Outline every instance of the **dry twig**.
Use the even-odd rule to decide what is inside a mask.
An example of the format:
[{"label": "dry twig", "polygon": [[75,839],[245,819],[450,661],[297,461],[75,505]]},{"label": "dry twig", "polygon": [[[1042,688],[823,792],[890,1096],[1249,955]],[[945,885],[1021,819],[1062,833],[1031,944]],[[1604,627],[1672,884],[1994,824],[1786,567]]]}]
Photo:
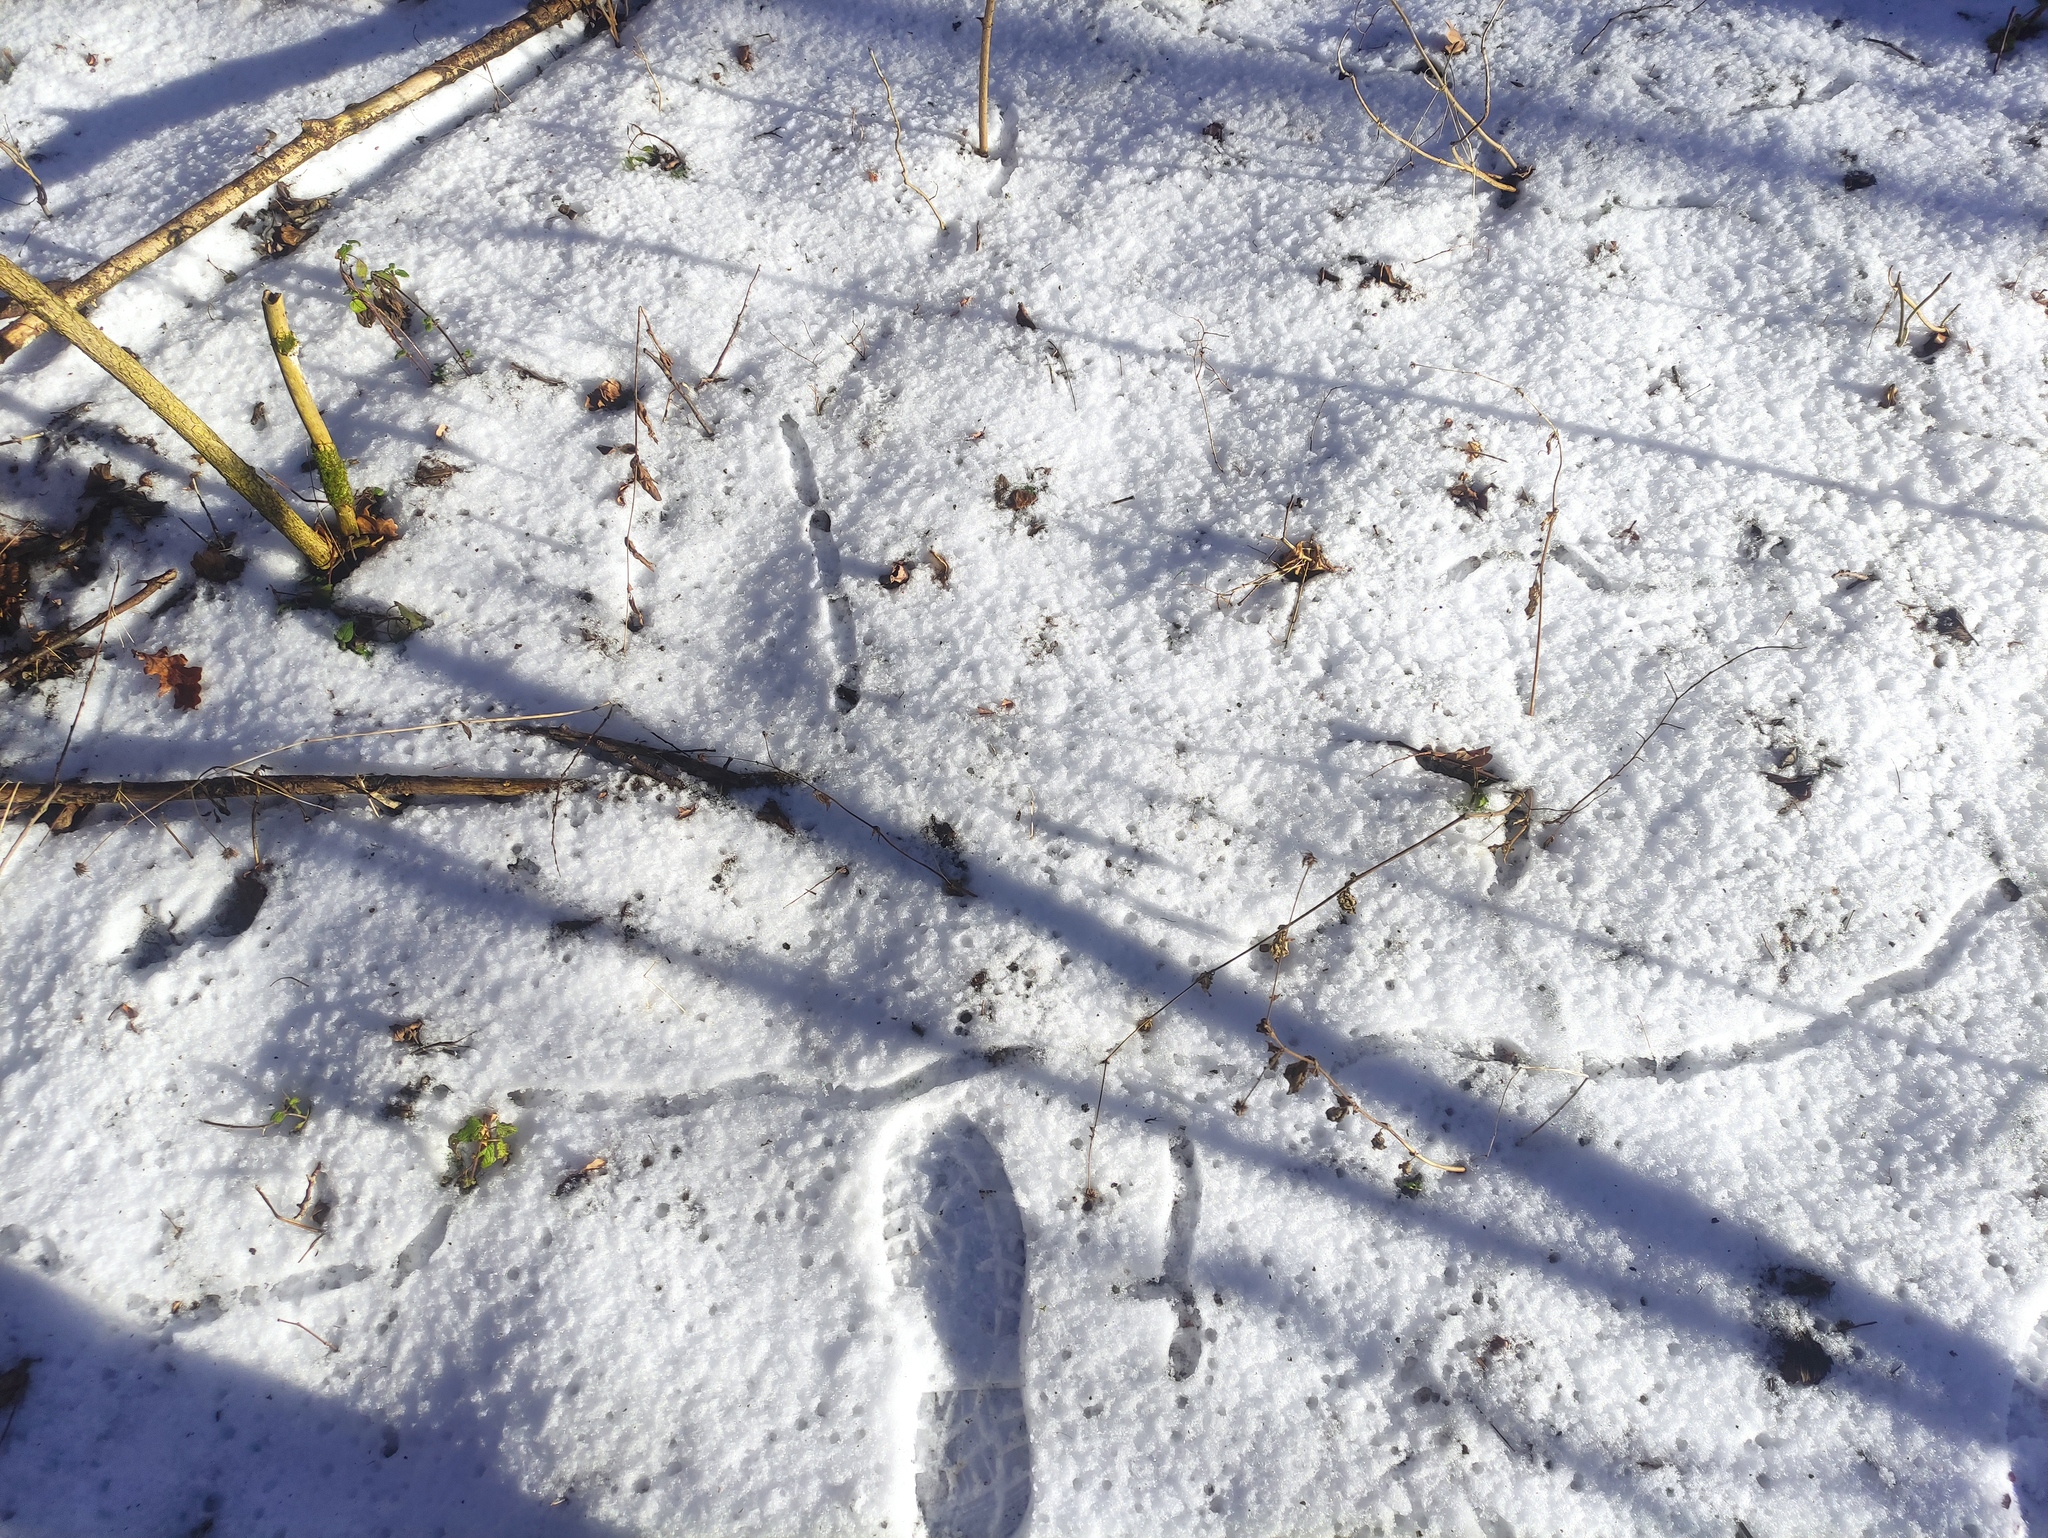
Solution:
[{"label": "dry twig", "polygon": [[934,215],[943,234],[947,231],[947,224],[929,195],[911,181],[902,145],[902,127],[893,100],[893,91],[872,47],[870,51],[871,62],[878,77],[884,85],[886,102],[895,127],[895,151],[904,186],[919,196]]},{"label": "dry twig", "polygon": [[1535,635],[1530,685],[1526,713],[1535,716],[1544,628],[1547,563],[1559,514],[1558,492],[1565,463],[1563,439],[1554,421],[1524,388],[1476,371],[1416,363],[1411,366],[1431,371],[1446,372],[1486,381],[1509,390],[1532,409],[1548,430],[1545,446],[1546,457],[1554,450],[1557,456],[1548,508],[1542,523],[1542,542],[1525,609],[1525,617],[1535,620]]},{"label": "dry twig", "polygon": [[[1476,116],[1457,95],[1446,69],[1430,53],[1399,0],[1389,0],[1412,40],[1420,62],[1419,72],[1445,107],[1445,122],[1455,127],[1447,158],[1431,153],[1414,140],[1398,132],[1366,101],[1359,78],[1345,64],[1340,43],[1336,69],[1341,77],[1353,86],[1357,101],[1375,127],[1417,157],[1465,174],[1477,182],[1505,193],[1516,193],[1534,168],[1525,166],[1485,128],[1491,116],[1491,93],[1489,35],[1502,7],[1498,4],[1482,29],[1477,50],[1481,61],[1484,99]],[[1494,150],[1509,167],[1504,176],[1491,173],[1478,166],[1475,140]]]},{"label": "dry twig", "polygon": [[[1347,914],[1356,910],[1355,884],[1409,855],[1469,819],[1470,813],[1462,813],[1374,864],[1347,876],[1337,887],[1304,910],[1298,908],[1299,889],[1287,923],[1218,963],[1197,973],[1178,993],[1140,1018],[1131,1029],[1110,1048],[1099,1063],[1098,1092],[1089,1129],[1084,1166],[1084,1199],[1092,1204],[1098,1197],[1093,1177],[1093,1157],[1106,1091],[1107,1076],[1112,1061],[1136,1038],[1150,1033],[1167,1012],[1198,988],[1208,993],[1218,974],[1245,957],[1262,950],[1283,959],[1290,947],[1293,927],[1334,901]],[[1338,1093],[1345,1115],[1358,1114],[1395,1139],[1414,1157],[1445,1171],[1463,1173],[1463,1166],[1443,1165],[1427,1158],[1390,1125],[1369,1114],[1317,1063],[1312,1073],[1329,1081]],[[1269,1023],[1273,996],[1269,996],[1268,1014],[1259,1031],[1273,1049],[1301,1064],[1314,1061],[1279,1042]]]},{"label": "dry twig", "polygon": [[1759,651],[1794,651],[1799,648],[1787,645],[1761,644],[1745,649],[1725,659],[1696,678],[1682,689],[1674,690],[1672,698],[1656,722],[1621,763],[1561,813],[1544,821],[1545,828],[1558,828],[1568,821],[1614,784],[1624,773],[1638,761],[1649,744],[1670,722],[1673,714],[1684,699],[1722,670]]}]

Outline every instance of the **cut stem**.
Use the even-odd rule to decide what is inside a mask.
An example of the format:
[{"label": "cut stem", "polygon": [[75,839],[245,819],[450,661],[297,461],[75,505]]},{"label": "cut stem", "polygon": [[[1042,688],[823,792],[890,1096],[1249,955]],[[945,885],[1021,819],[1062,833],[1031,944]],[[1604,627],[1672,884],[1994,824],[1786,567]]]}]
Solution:
[{"label": "cut stem", "polygon": [[992,37],[996,0],[985,0],[982,27],[979,72],[979,152],[983,159],[989,158],[990,152],[988,123],[989,115],[989,90]]},{"label": "cut stem", "polygon": [[266,291],[263,298],[263,315],[269,338],[290,398],[308,434],[315,466],[330,507],[334,510],[345,542],[352,547],[360,540],[353,494],[344,462],[323,419],[299,361],[300,342],[291,331],[285,311],[284,296],[278,291]]},{"label": "cut stem", "polygon": [[[534,0],[521,15],[377,95],[324,120],[303,119],[300,133],[268,158],[58,291],[63,304],[76,310],[94,302],[119,283],[231,213],[317,155],[565,21],[588,5],[588,0]],[[54,326],[30,305],[30,312],[0,333],[0,360],[4,360]]]},{"label": "cut stem", "polygon": [[39,318],[130,390],[198,452],[244,500],[293,545],[317,571],[326,571],[335,564],[339,553],[286,502],[276,487],[245,461],[142,365],[24,269],[0,254],[0,285]]}]

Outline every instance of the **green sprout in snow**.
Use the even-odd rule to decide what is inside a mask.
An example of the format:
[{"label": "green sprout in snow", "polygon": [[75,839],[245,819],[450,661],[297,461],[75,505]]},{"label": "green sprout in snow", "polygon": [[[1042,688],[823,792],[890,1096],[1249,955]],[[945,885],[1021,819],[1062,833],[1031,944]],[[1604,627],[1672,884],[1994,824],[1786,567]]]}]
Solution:
[{"label": "green sprout in snow", "polygon": [[627,169],[651,169],[666,173],[673,179],[687,179],[689,170],[685,157],[670,141],[651,134],[633,125],[628,152],[623,163]]},{"label": "green sprout in snow", "polygon": [[483,1172],[508,1160],[511,1154],[510,1139],[517,1131],[516,1126],[502,1122],[494,1109],[468,1117],[449,1138],[452,1178],[460,1190],[469,1191],[475,1188]]}]

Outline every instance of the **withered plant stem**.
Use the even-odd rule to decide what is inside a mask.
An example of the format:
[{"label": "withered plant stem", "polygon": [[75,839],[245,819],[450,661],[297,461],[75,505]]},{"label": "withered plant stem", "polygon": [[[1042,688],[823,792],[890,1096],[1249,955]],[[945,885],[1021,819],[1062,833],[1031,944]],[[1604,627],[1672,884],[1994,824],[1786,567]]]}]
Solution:
[{"label": "withered plant stem", "polygon": [[[61,286],[56,297],[67,307],[78,310],[98,300],[116,285],[234,211],[315,156],[562,23],[587,6],[587,0],[533,0],[519,16],[384,91],[329,118],[302,120],[300,133],[278,151],[74,281]],[[16,320],[0,337],[0,362],[54,326],[31,306],[31,313]]]},{"label": "withered plant stem", "polygon": [[[1485,91],[1481,112],[1475,116],[1460,100],[1445,73],[1429,53],[1399,0],[1390,0],[1415,46],[1425,80],[1444,101],[1454,122],[1462,122],[1453,139],[1451,153],[1455,158],[1473,137],[1479,139],[1503,158],[1516,178],[1527,176],[1518,159],[1485,129],[1491,114],[1490,58],[1487,37],[1502,8],[1498,4],[1482,31],[1478,45]],[[1507,180],[1480,169],[1470,148],[1463,149],[1464,159],[1448,159],[1432,154],[1393,128],[1366,100],[1359,79],[1345,64],[1340,43],[1337,69],[1340,76],[1353,86],[1355,97],[1373,125],[1417,157],[1451,170],[1458,171],[1493,189],[1512,194],[1520,189],[1520,180]]]},{"label": "withered plant stem", "polygon": [[1658,719],[1625,759],[1577,800],[1556,816],[1546,819],[1543,825],[1549,828],[1559,827],[1576,815],[1617,781],[1641,756],[1651,741],[1670,723],[1672,715],[1683,700],[1721,671],[1759,651],[1797,651],[1798,647],[1776,644],[1759,644],[1737,652],[1700,675],[1682,689],[1675,690],[1671,699]]},{"label": "withered plant stem", "polygon": [[335,512],[343,540],[351,547],[360,539],[353,496],[345,463],[323,419],[300,363],[301,342],[290,330],[283,293],[267,289],[262,302],[266,330],[287,391],[307,433],[316,470],[331,509]]},{"label": "withered plant stem", "polygon": [[[110,625],[117,609],[110,600],[118,588],[121,572],[117,563],[109,587],[110,604],[100,619],[100,635],[94,649],[93,659],[54,769],[49,789],[0,860],[0,874],[4,874],[37,819],[54,804],[60,788],[60,777],[93,684]],[[24,791],[31,788],[20,782],[6,784],[6,800],[0,814],[0,822],[11,816]]]},{"label": "withered plant stem", "polygon": [[176,396],[137,361],[80,314],[64,305],[56,294],[5,256],[0,254],[0,285],[132,392],[196,450],[264,518],[295,547],[317,571],[331,568],[340,554],[287,503],[275,486],[246,462]]},{"label": "withered plant stem", "polygon": [[885,98],[895,131],[894,148],[904,186],[918,195],[934,215],[942,234],[947,231],[947,224],[929,195],[911,181],[902,142],[903,134],[899,116],[893,102],[893,91],[872,47],[870,53],[871,63],[885,90]]},{"label": "withered plant stem", "polygon": [[[1162,1016],[1199,987],[1206,991],[1219,973],[1254,952],[1270,946],[1274,940],[1297,923],[1350,893],[1354,885],[1419,849],[1471,818],[1472,814],[1462,813],[1425,835],[1362,870],[1353,873],[1307,909],[1292,914],[1287,923],[1215,965],[1196,973],[1187,985],[1166,1002],[1144,1015],[1100,1060],[1098,1091],[1089,1128],[1084,1165],[1084,1194],[1094,1194],[1093,1159],[1105,1096],[1109,1064],[1133,1039],[1152,1030]],[[1381,1130],[1389,1132],[1417,1157],[1424,1157],[1388,1125],[1368,1116]],[[1301,1056],[1284,1047],[1280,1048],[1290,1056]]]},{"label": "withered plant stem", "polygon": [[1525,388],[1480,372],[1419,363],[1412,365],[1427,371],[1447,372],[1485,381],[1509,390],[1530,407],[1549,431],[1545,446],[1546,457],[1554,450],[1557,456],[1549,507],[1542,522],[1542,543],[1538,556],[1535,576],[1529,591],[1525,616],[1536,621],[1531,678],[1525,714],[1535,716],[1544,630],[1547,564],[1560,511],[1558,496],[1564,462],[1564,447],[1561,430]]},{"label": "withered plant stem", "polygon": [[177,571],[174,567],[150,579],[132,595],[89,619],[43,637],[34,650],[9,659],[0,669],[0,684],[10,684],[20,675],[62,648],[76,643],[93,630],[141,605],[176,579]]},{"label": "withered plant stem", "polygon": [[[181,781],[66,781],[50,786],[38,807],[38,814],[50,806],[120,805],[143,815],[177,802],[211,805],[229,799],[279,798],[303,803],[318,797],[363,797],[382,810],[394,809],[403,800],[434,798],[509,800],[549,793],[559,785],[558,778],[413,775],[368,773],[286,774],[215,772]],[[32,787],[18,781],[0,781],[0,821],[6,821],[6,806]]]}]

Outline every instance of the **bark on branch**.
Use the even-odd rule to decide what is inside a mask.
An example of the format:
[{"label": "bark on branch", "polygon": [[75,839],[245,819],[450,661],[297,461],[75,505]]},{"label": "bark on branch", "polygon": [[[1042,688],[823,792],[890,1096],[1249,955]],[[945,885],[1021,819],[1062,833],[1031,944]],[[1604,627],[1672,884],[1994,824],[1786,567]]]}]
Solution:
[{"label": "bark on branch", "polygon": [[543,777],[501,777],[382,774],[280,774],[216,773],[185,780],[165,781],[61,782],[53,789],[44,785],[0,779],[0,821],[41,806],[56,808],[117,805],[150,812],[178,802],[213,804],[230,799],[282,799],[300,801],[331,797],[365,797],[384,810],[393,810],[408,801],[430,798],[513,800],[563,789],[581,789],[586,782]]},{"label": "bark on branch", "polygon": [[199,453],[245,501],[293,545],[318,572],[332,568],[339,554],[330,541],[302,519],[267,478],[263,477],[151,373],[83,316],[64,305],[57,295],[9,259],[0,254],[0,284],[28,304],[33,312],[131,391]]},{"label": "bark on branch", "polygon": [[[301,133],[272,155],[73,282],[61,285],[56,291],[63,304],[78,310],[100,299],[111,288],[234,211],[319,154],[536,37],[590,6],[590,0],[532,0],[523,14],[366,101],[349,106],[331,118],[302,120]],[[51,328],[45,318],[33,312],[18,319],[0,335],[0,362]]]}]

